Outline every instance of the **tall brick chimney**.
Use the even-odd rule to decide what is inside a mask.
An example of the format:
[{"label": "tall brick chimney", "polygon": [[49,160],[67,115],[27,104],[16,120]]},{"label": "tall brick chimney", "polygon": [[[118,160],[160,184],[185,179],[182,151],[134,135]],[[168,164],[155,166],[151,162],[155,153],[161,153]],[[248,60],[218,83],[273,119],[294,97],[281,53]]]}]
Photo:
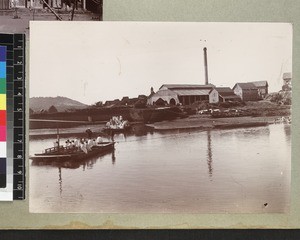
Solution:
[{"label": "tall brick chimney", "polygon": [[208,85],[208,72],[207,57],[207,48],[205,47],[203,48],[204,54],[204,61],[205,75],[205,85]]}]

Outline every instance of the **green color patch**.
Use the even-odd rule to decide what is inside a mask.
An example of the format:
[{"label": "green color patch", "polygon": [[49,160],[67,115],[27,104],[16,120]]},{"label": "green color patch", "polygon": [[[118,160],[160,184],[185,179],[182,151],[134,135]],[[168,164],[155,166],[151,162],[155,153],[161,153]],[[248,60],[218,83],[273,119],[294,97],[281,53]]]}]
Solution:
[{"label": "green color patch", "polygon": [[6,79],[2,78],[0,78],[0,94],[6,94]]}]

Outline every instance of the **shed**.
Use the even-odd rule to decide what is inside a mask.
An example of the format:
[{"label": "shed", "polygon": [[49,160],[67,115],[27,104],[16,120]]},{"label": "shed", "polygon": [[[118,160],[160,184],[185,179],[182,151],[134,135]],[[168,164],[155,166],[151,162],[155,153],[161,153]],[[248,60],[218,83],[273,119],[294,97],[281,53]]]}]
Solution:
[{"label": "shed", "polygon": [[210,91],[209,96],[209,103],[215,103],[233,101],[240,101],[241,99],[240,97],[236,95],[232,89],[228,87],[218,87],[220,88],[215,88]]},{"label": "shed", "polygon": [[244,101],[255,101],[259,100],[258,89],[253,83],[236,83],[233,88],[234,93],[238,96]]}]

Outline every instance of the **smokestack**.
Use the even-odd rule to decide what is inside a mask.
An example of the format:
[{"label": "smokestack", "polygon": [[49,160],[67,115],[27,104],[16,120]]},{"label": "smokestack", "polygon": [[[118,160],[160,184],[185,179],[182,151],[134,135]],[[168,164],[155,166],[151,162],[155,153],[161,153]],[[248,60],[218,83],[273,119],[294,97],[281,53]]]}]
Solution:
[{"label": "smokestack", "polygon": [[205,47],[203,48],[204,52],[204,61],[205,75],[205,85],[208,85],[208,73],[207,58],[207,48]]}]

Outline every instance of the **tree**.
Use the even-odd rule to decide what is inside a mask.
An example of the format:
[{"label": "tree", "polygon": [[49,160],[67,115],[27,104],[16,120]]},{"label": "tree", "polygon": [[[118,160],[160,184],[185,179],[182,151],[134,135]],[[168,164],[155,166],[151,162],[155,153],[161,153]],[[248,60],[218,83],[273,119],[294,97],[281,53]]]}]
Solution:
[{"label": "tree", "polygon": [[49,106],[48,113],[54,113],[58,112],[57,108],[56,107],[52,105],[50,108]]}]

